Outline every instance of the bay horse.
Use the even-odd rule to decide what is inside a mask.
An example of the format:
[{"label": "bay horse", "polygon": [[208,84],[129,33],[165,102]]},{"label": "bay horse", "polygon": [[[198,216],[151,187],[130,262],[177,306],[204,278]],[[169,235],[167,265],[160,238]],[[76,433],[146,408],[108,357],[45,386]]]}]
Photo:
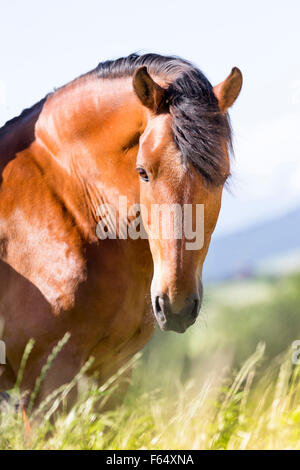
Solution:
[{"label": "bay horse", "polygon": [[[24,349],[30,338],[34,338],[35,344],[24,373],[21,389],[32,391],[36,380],[52,349],[67,331],[71,338],[58,355],[46,376],[39,393],[39,401],[59,386],[70,381],[91,355],[95,360],[88,373],[96,375],[100,385],[147,343],[153,333],[156,319],[162,329],[183,332],[195,322],[201,306],[202,292],[201,276],[203,265],[220,209],[222,190],[230,172],[231,130],[227,111],[239,94],[243,76],[236,67],[223,82],[213,88],[200,70],[186,60],[154,54],[132,54],[127,57],[101,63],[93,70],[51,93],[38,103],[7,123],[0,131],[0,313],[4,325],[3,335],[7,353],[7,363],[1,369],[0,390],[10,390],[15,383]],[[204,205],[204,241],[200,250],[186,250],[185,237],[164,239],[149,236],[152,223],[145,223],[146,238],[98,237],[99,205],[108,203],[118,211],[118,198],[125,195],[129,204],[150,209],[153,204]],[[152,305],[150,310],[146,300],[150,292]]]}]

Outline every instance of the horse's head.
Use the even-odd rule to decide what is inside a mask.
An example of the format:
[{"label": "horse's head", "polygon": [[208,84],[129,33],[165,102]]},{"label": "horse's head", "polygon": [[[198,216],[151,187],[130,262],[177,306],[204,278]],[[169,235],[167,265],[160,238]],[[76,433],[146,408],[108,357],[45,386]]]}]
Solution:
[{"label": "horse's head", "polygon": [[154,273],[151,289],[152,304],[158,323],[163,330],[174,330],[182,333],[196,320],[202,302],[202,270],[212,234],[216,224],[221,204],[222,189],[230,171],[228,148],[231,141],[230,127],[226,112],[238,96],[242,82],[241,72],[235,67],[226,80],[213,88],[200,72],[194,72],[189,77],[183,76],[176,80],[167,88],[150,77],[146,67],[142,67],[134,73],[133,86],[138,97],[147,110],[147,125],[141,137],[136,165],[140,178],[140,198],[142,217],[148,236],[154,264]]}]

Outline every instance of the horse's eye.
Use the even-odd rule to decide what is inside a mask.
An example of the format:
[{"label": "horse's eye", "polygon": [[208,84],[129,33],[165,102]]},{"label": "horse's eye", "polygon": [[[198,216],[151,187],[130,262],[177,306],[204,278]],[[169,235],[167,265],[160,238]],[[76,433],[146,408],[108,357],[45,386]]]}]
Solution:
[{"label": "horse's eye", "polygon": [[141,179],[146,182],[150,181],[149,180],[149,177],[145,169],[141,167],[138,167],[137,170]]}]

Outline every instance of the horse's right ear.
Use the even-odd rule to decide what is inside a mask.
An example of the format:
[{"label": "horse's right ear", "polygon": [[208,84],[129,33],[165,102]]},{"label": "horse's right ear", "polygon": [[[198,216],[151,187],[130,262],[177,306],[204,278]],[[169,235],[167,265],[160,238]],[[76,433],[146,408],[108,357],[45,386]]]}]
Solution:
[{"label": "horse's right ear", "polygon": [[166,92],[163,88],[154,81],[149,74],[146,66],[142,66],[135,71],[133,77],[133,87],[137,96],[143,105],[150,109],[155,113],[161,108],[164,102]]}]

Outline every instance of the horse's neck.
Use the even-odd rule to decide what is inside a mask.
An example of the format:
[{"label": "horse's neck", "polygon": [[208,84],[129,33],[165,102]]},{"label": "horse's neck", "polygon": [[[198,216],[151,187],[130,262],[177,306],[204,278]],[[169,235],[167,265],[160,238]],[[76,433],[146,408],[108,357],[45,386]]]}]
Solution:
[{"label": "horse's neck", "polygon": [[135,171],[135,161],[138,148],[137,135],[141,132],[145,117],[144,110],[133,93],[130,81],[126,79],[114,80],[89,80],[83,78],[56,92],[46,103],[36,125],[35,155],[42,167],[45,163],[48,171],[66,174],[63,193],[59,178],[52,178],[52,185],[57,181],[56,190],[64,201],[66,207],[83,217],[95,221],[99,205],[105,202],[118,206],[119,196],[126,196],[130,205],[139,201],[139,189],[137,176]]}]

